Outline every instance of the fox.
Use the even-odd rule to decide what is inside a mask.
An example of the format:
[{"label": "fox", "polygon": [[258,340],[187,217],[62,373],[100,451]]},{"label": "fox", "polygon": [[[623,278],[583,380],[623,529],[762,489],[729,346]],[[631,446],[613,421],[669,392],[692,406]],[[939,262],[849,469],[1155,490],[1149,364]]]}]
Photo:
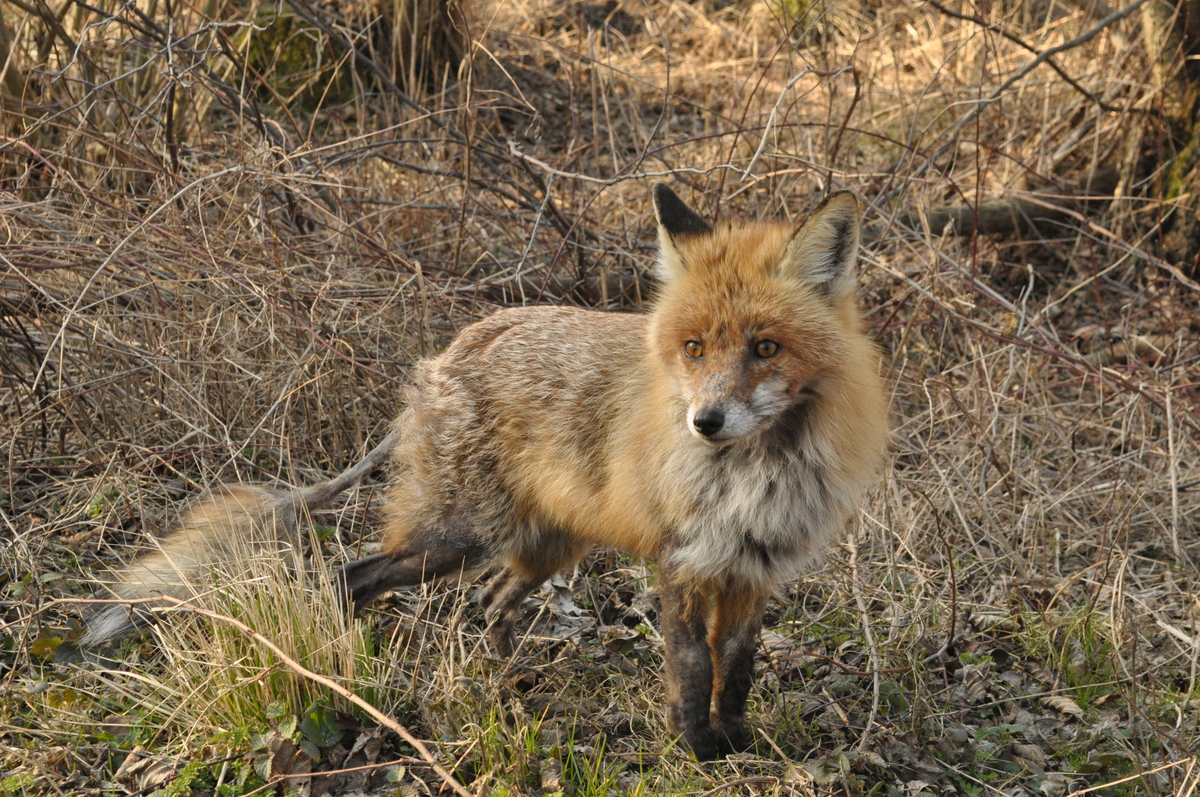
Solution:
[{"label": "fox", "polygon": [[[336,580],[347,606],[358,613],[383,593],[432,581],[493,572],[480,594],[490,644],[501,657],[514,654],[514,626],[525,598],[554,574],[574,565],[596,545],[614,548],[658,563],[668,723],[698,760],[711,760],[753,745],[745,716],[763,615],[773,590],[831,549],[880,471],[886,453],[888,404],[880,359],[855,298],[860,234],[858,202],[848,190],[831,194],[800,223],[735,221],[711,225],[661,182],[651,193],[658,234],[657,295],[647,312],[612,312],[547,305],[503,309],[462,329],[443,353],[417,364],[400,413],[387,437],[360,462],[330,481],[290,491],[243,485],[230,487],[188,510],[157,550],[124,570],[115,597],[128,601],[187,595],[187,582],[214,560],[228,556],[232,536],[271,545],[295,535],[298,522],[389,459],[391,474],[380,553],[345,563]],[[85,625],[84,646],[109,641],[151,620],[148,605],[106,604]]]}]

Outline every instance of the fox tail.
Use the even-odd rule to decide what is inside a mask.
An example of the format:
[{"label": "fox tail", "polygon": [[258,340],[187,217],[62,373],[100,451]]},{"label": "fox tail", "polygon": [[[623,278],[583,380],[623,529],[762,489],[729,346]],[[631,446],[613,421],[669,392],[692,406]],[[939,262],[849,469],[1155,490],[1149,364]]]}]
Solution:
[{"label": "fox tail", "polygon": [[193,587],[204,574],[236,563],[248,551],[283,554],[288,545],[299,542],[299,521],[309,512],[325,508],[332,500],[382,464],[399,439],[399,430],[393,430],[363,459],[334,478],[312,486],[284,491],[249,485],[224,486],[185,511],[173,531],[157,543],[157,549],[142,556],[118,573],[117,582],[107,587],[114,598],[131,603],[107,603],[92,610],[84,620],[84,633],[77,643],[80,649],[116,640],[147,625],[153,618],[154,598],[162,597],[184,599],[193,595]]}]

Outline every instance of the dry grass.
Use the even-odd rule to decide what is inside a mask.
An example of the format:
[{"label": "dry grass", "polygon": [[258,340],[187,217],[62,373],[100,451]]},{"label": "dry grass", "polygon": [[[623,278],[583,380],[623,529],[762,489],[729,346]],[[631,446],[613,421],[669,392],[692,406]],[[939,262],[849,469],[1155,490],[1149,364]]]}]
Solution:
[{"label": "dry grass", "polygon": [[[8,432],[3,442],[0,793],[246,793],[280,775],[410,758],[393,737],[366,732],[352,708],[293,677],[232,630],[185,619],[122,651],[124,671],[60,665],[49,654],[75,627],[76,607],[52,599],[87,594],[93,578],[167,526],[184,501],[220,480],[297,484],[340,469],[382,436],[411,363],[444,345],[460,326],[502,305],[541,302],[631,309],[652,294],[649,184],[669,178],[704,214],[799,217],[831,186],[853,188],[864,201],[873,239],[863,258],[862,293],[894,387],[894,465],[827,566],[781,590],[772,604],[751,715],[763,734],[758,754],[697,766],[664,733],[652,575],[640,564],[600,552],[531,605],[519,669],[487,661],[468,589],[396,595],[365,623],[347,625],[300,580],[279,572],[211,596],[210,608],[245,619],[315,669],[339,678],[430,741],[463,782],[490,793],[607,793],[1064,795],[1108,783],[1107,794],[1193,794],[1200,786],[1200,603],[1199,317],[1196,285],[1156,260],[1171,145],[1157,117],[1162,81],[1132,16],[1055,59],[1091,99],[1042,65],[987,102],[1034,55],[996,32],[925,8],[887,2],[587,3],[527,0],[469,7],[470,55],[459,70],[371,68],[363,57],[388,52],[367,19],[398,20],[395,9],[329,7],[235,3],[12,2],[1,5],[0,392]],[[933,207],[1062,188],[1103,165],[1122,171],[1116,198],[1079,206],[1054,232],[1017,238],[954,237],[920,222]],[[1041,51],[1096,23],[1072,6],[1018,2],[994,5],[991,19]],[[314,542],[324,562],[369,546],[378,486],[366,486],[320,522]],[[291,788],[437,793],[430,771],[410,762],[391,774],[288,779]],[[157,769],[125,754],[137,745],[160,757]]]}]

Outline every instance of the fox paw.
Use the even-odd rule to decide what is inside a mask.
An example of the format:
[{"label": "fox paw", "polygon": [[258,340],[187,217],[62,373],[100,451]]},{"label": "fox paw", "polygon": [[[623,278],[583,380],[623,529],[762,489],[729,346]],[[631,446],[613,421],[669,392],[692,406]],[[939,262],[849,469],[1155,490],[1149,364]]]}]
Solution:
[{"label": "fox paw", "polygon": [[515,651],[515,637],[511,624],[502,625],[494,624],[487,630],[487,636],[493,650],[498,657],[504,659],[511,658]]},{"label": "fox paw", "polygon": [[717,725],[713,731],[722,755],[747,751],[754,746],[754,736],[743,723],[725,725]]},{"label": "fox paw", "polygon": [[725,754],[720,740],[715,732],[708,727],[690,729],[684,733],[684,738],[696,759],[700,761],[710,761],[718,758]]}]

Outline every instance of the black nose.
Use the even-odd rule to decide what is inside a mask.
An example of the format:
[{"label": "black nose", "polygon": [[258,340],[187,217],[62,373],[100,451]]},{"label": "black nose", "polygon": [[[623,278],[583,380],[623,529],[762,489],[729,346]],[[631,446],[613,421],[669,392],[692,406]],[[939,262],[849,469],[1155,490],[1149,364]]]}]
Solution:
[{"label": "black nose", "polygon": [[717,433],[723,428],[725,417],[723,410],[710,408],[699,411],[695,415],[692,422],[694,427],[698,432],[706,437],[711,437]]}]

